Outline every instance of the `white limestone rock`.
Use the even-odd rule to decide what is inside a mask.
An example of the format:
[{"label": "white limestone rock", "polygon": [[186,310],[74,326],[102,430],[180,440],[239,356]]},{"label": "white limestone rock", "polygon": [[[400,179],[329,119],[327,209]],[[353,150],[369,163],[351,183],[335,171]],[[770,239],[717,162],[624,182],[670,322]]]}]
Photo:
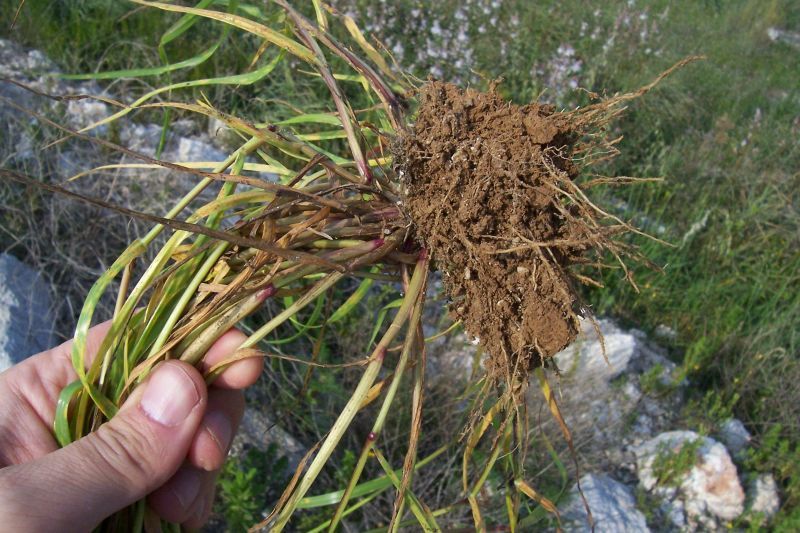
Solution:
[{"label": "white limestone rock", "polygon": [[[585,474],[580,481],[581,487],[593,517],[596,533],[637,532],[650,532],[644,514],[636,508],[636,499],[631,488],[617,481],[605,474]],[[576,485],[572,490],[571,495],[560,510],[564,530],[570,532],[591,532],[583,502],[579,495]]]},{"label": "white limestone rock", "polygon": [[[737,470],[726,448],[720,443],[708,437],[703,437],[692,431],[673,431],[663,433],[633,449],[636,456],[638,477],[643,488],[666,501],[681,501],[686,517],[686,528],[693,530],[700,528],[717,528],[721,522],[728,522],[740,516],[744,510],[744,492],[738,477]],[[691,443],[698,443],[694,465],[681,475],[671,487],[659,481],[664,474],[654,468],[657,458],[669,454],[676,454]],[[684,527],[684,524],[675,524],[676,527]]]},{"label": "white limestone rock", "polygon": [[5,253],[0,255],[0,372],[32,355],[52,347],[55,343],[53,328],[54,319],[52,309],[49,286],[39,273],[13,256]]},{"label": "white limestone rock", "polygon": [[774,516],[780,510],[780,498],[776,482],[772,474],[760,474],[752,479],[748,485],[748,509],[751,514],[760,514],[764,519],[768,519]]}]

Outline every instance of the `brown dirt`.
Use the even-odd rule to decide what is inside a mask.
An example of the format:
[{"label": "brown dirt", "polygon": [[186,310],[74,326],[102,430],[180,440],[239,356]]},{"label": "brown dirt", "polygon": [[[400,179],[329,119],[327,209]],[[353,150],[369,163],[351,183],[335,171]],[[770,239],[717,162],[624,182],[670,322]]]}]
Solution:
[{"label": "brown dirt", "polygon": [[434,80],[421,88],[419,114],[412,132],[401,137],[395,150],[404,187],[404,204],[415,225],[418,238],[432,254],[452,300],[451,311],[462,322],[468,334],[479,339],[489,352],[488,369],[492,376],[526,375],[531,366],[560,351],[573,341],[578,333],[577,300],[567,268],[604,240],[603,229],[595,223],[592,210],[575,193],[574,179],[580,170],[572,161],[576,145],[583,132],[581,119],[572,114],[554,112],[551,106],[532,104],[518,107],[502,99],[493,88],[487,94]]}]

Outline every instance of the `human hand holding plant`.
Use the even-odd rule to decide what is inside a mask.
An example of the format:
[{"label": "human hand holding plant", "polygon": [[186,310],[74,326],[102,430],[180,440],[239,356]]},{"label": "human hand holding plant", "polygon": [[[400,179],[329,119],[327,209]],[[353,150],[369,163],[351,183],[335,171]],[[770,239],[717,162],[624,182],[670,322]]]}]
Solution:
[{"label": "human hand holding plant", "polygon": [[[164,519],[197,528],[207,520],[212,506],[215,482],[243,413],[244,401],[241,389],[252,384],[260,375],[263,363],[261,358],[250,358],[232,364],[207,388],[199,370],[181,361],[168,361],[155,368],[146,382],[131,395],[114,418],[89,435],[60,449],[51,431],[60,391],[77,377],[70,358],[72,341],[32,357],[0,375],[0,514],[3,518],[3,529],[18,531],[62,530],[91,530],[109,515],[147,496],[149,507]],[[231,330],[218,339],[208,351],[201,372],[229,357],[245,337],[238,330]],[[93,357],[110,326],[110,321],[89,331],[87,353]]]}]

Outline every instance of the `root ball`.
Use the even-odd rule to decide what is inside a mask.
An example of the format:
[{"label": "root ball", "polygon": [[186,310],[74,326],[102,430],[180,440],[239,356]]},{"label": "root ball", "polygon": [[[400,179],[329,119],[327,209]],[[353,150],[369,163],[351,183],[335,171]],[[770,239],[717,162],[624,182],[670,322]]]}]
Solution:
[{"label": "root ball", "polygon": [[395,151],[405,191],[404,205],[415,224],[417,237],[433,256],[452,300],[451,313],[463,322],[467,334],[478,338],[489,352],[488,371],[497,378],[527,371],[570,344],[578,333],[577,298],[568,268],[604,240],[603,228],[596,224],[591,211],[579,197],[570,193],[580,169],[573,161],[574,149],[583,132],[581,121],[573,115],[556,112],[551,106],[535,104],[518,106],[504,100],[493,88],[487,93],[433,80],[421,88],[419,113],[413,130],[399,139]]}]

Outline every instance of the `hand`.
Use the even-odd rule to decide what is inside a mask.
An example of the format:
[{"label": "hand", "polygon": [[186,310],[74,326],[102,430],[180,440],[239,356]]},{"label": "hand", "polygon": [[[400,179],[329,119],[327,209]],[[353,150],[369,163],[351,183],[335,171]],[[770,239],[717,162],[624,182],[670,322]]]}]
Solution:
[{"label": "hand", "polygon": [[[258,357],[233,363],[208,389],[198,369],[179,361],[169,361],[157,366],[145,382],[134,391],[114,418],[89,435],[59,450],[52,431],[56,402],[62,388],[77,378],[70,360],[71,341],[32,357],[0,374],[0,529],[7,531],[89,531],[111,514],[147,496],[149,506],[164,519],[192,528],[199,527],[207,520],[212,508],[215,481],[243,413],[244,401],[241,389],[254,383],[260,375],[263,363]],[[230,356],[245,338],[241,332],[231,329],[210,348],[204,363],[206,369]],[[110,325],[105,323],[91,329],[88,338],[88,355],[95,354]]]}]

